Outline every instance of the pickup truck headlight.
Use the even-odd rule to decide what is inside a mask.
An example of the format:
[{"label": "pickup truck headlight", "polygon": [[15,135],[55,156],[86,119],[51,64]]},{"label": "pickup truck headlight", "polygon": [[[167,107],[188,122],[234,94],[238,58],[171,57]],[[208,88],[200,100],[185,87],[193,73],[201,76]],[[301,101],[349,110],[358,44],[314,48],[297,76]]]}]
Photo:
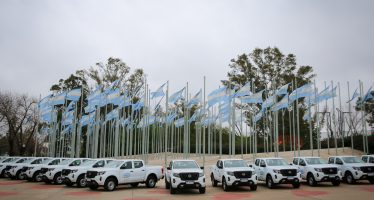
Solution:
[{"label": "pickup truck headlight", "polygon": [[51,168],[49,169],[48,170],[48,171],[52,171],[56,168]]},{"label": "pickup truck headlight", "polygon": [[281,173],[280,170],[278,170],[274,169],[273,172],[276,173],[280,174]]},{"label": "pickup truck headlight", "polygon": [[98,175],[102,175],[105,174],[105,171],[100,171],[96,174]]},{"label": "pickup truck headlight", "polygon": [[179,174],[180,173],[173,173],[173,176],[176,177],[180,177]]},{"label": "pickup truck headlight", "polygon": [[231,176],[234,176],[234,172],[228,171],[227,174]]},{"label": "pickup truck headlight", "polygon": [[354,170],[361,171],[361,168],[359,167],[352,167]]},{"label": "pickup truck headlight", "polygon": [[199,177],[203,177],[204,175],[204,173],[199,173]]},{"label": "pickup truck headlight", "polygon": [[315,168],[313,169],[317,172],[322,172],[322,169],[320,168]]},{"label": "pickup truck headlight", "polygon": [[71,173],[75,173],[79,170],[75,169],[77,170],[71,170]]}]

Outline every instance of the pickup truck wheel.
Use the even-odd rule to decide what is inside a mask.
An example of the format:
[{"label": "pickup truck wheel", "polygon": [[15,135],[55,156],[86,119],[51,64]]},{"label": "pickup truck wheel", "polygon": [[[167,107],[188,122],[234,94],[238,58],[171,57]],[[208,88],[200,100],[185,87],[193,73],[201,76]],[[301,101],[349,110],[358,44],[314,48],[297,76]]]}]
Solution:
[{"label": "pickup truck wheel", "polygon": [[131,185],[130,183],[131,187],[135,188],[138,187],[139,183],[131,183]]},{"label": "pickup truck wheel", "polygon": [[295,180],[292,184],[293,188],[295,188],[295,189],[300,187],[300,182],[298,181],[296,182]]},{"label": "pickup truck wheel", "polygon": [[87,183],[86,184],[85,174],[81,174],[77,179],[77,186],[80,187],[86,187]]},{"label": "pickup truck wheel", "polygon": [[206,188],[204,187],[200,187],[199,190],[200,195],[201,194],[205,194],[206,190]]},{"label": "pickup truck wheel", "polygon": [[313,175],[312,174],[308,174],[307,179],[309,185],[312,186],[316,186],[317,184],[317,182],[315,180]]},{"label": "pickup truck wheel", "polygon": [[178,189],[176,189],[171,186],[170,187],[170,194],[176,194],[177,190]]},{"label": "pickup truck wheel", "polygon": [[274,184],[271,176],[269,174],[266,179],[266,184],[268,188],[272,189],[274,186]]},{"label": "pickup truck wheel", "polygon": [[211,175],[211,179],[212,185],[213,187],[217,187],[218,183],[219,182],[215,180],[213,173]]},{"label": "pickup truck wheel", "polygon": [[116,187],[116,182],[114,178],[109,178],[105,181],[104,185],[104,189],[107,191],[114,191]]},{"label": "pickup truck wheel", "polygon": [[333,180],[332,182],[333,186],[339,186],[341,182],[338,178],[337,180]]},{"label": "pickup truck wheel", "polygon": [[347,172],[345,177],[348,184],[354,184],[355,182],[355,180],[351,172]]},{"label": "pickup truck wheel", "polygon": [[15,175],[16,179],[22,180],[23,178],[22,173],[21,175],[21,170],[20,170],[16,172],[16,177]]},{"label": "pickup truck wheel", "polygon": [[156,184],[157,180],[157,178],[153,175],[150,176],[149,175],[146,181],[146,187],[149,188],[154,188]]},{"label": "pickup truck wheel", "polygon": [[41,182],[42,180],[42,175],[40,171],[36,171],[34,174],[32,179],[37,182]]},{"label": "pickup truck wheel", "polygon": [[170,182],[169,184],[167,180],[165,176],[165,187],[166,189],[170,189]]},{"label": "pickup truck wheel", "polygon": [[53,182],[55,183],[53,184],[60,185],[63,183],[63,179],[61,175],[61,173],[57,173],[54,177]]},{"label": "pickup truck wheel", "polygon": [[256,191],[257,189],[257,185],[251,185],[250,187],[251,191]]},{"label": "pickup truck wheel", "polygon": [[229,187],[226,182],[225,178],[223,177],[222,181],[222,185],[223,189],[225,192],[229,191]]}]

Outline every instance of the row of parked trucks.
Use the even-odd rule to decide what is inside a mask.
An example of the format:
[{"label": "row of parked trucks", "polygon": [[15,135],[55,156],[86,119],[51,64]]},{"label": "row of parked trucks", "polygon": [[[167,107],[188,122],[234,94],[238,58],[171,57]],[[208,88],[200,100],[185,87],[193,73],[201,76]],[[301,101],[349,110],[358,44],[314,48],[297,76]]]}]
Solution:
[{"label": "row of parked trucks", "polygon": [[[0,177],[8,177],[12,179],[24,179],[30,181],[58,184],[64,184],[68,186],[88,187],[93,191],[101,187],[108,191],[113,191],[120,185],[130,185],[135,188],[140,184],[144,184],[149,188],[153,188],[160,179],[165,179],[165,188],[170,190],[171,195],[182,189],[196,189],[203,195],[206,190],[206,179],[203,166],[201,168],[195,160],[171,160],[165,171],[162,166],[146,166],[143,160],[133,159],[122,160],[105,158],[96,159],[82,158],[61,158],[39,157],[2,157],[0,161]],[[278,184],[290,184],[295,188],[300,188],[300,183],[303,179],[311,186],[315,186],[321,182],[329,182],[338,187],[343,179],[350,185],[359,180],[367,180],[374,185],[374,155],[367,155],[360,158],[353,156],[332,156],[326,161],[318,157],[294,157],[291,164],[282,158],[257,158],[254,162],[249,164],[243,159],[220,159],[211,167],[209,172],[212,186],[217,187],[219,183],[225,192],[234,187],[241,186],[248,186],[253,191],[257,190],[258,180],[266,183],[267,187],[272,188]]]}]

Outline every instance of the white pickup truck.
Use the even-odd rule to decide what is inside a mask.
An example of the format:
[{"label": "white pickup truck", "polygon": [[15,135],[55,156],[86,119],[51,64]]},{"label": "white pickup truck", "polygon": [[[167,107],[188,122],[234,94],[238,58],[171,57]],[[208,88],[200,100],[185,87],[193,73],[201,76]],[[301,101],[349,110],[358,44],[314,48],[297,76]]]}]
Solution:
[{"label": "white pickup truck", "polygon": [[81,165],[79,166],[75,166],[64,168],[62,171],[62,177],[66,186],[71,186],[77,183],[77,187],[86,187],[86,179],[85,177],[88,170],[92,168],[101,168],[105,166],[107,164],[113,160],[107,159],[90,159],[86,161]]},{"label": "white pickup truck", "polygon": [[360,158],[366,163],[374,163],[374,155],[364,155]]},{"label": "white pickup truck", "polygon": [[91,190],[96,190],[99,186],[103,186],[106,191],[111,191],[115,190],[118,185],[124,185],[129,184],[133,187],[137,187],[139,183],[145,183],[146,187],[151,188],[155,187],[157,181],[164,177],[163,166],[146,166],[142,160],[114,160],[108,163],[105,167],[98,169],[95,168],[87,170],[86,177],[87,184]]},{"label": "white pickup truck", "polygon": [[315,186],[320,182],[330,182],[335,186],[339,186],[341,181],[342,176],[341,171],[339,171],[337,166],[333,164],[327,164],[327,161],[324,160],[319,157],[294,157],[292,164],[298,167],[302,179],[307,180],[307,183],[311,186]]},{"label": "white pickup truck", "polygon": [[301,179],[300,174],[297,167],[289,165],[283,158],[257,158],[255,161],[255,165],[253,166],[258,177],[258,180],[265,181],[268,188],[272,188],[277,184],[292,184],[293,188],[299,188],[300,186],[300,181]]},{"label": "white pickup truck", "polygon": [[348,184],[352,184],[356,182],[358,180],[369,180],[370,184],[374,184],[374,164],[370,163],[365,163],[359,158],[355,156],[331,156],[333,157],[329,157],[328,161],[330,164],[334,164],[338,166],[339,170],[341,171],[344,178]]},{"label": "white pickup truck", "polygon": [[44,173],[43,178],[43,179],[45,183],[49,183],[53,182],[54,184],[58,184],[58,185],[63,183],[62,172],[63,169],[69,166],[78,166],[82,164],[87,159],[79,158],[70,158],[72,159],[67,159],[56,165],[47,166],[47,171]]},{"label": "white pickup truck", "polygon": [[30,157],[21,162],[19,161],[15,163],[11,164],[11,168],[8,171],[8,177],[10,177],[12,179],[17,179],[21,180],[25,178],[25,176],[24,172],[26,171],[26,167],[25,166],[30,164],[34,164],[41,163],[43,160],[43,158],[40,158]]},{"label": "white pickup truck", "polygon": [[1,161],[0,164],[0,176],[1,178],[6,176],[7,175],[6,173],[10,168],[12,166],[8,165],[13,162],[14,162],[20,158],[17,157],[11,157],[7,158]]},{"label": "white pickup truck", "polygon": [[240,159],[221,159],[217,161],[216,165],[211,166],[211,177],[212,187],[216,187],[218,183],[222,183],[222,187],[224,191],[229,191],[230,187],[237,186],[249,186],[251,190],[256,191],[257,189],[257,176],[254,171],[251,167],[247,166],[247,164],[244,160]]},{"label": "white pickup truck", "polygon": [[43,171],[43,169],[47,169],[46,167],[48,166],[57,165],[64,159],[62,158],[48,158],[43,161],[43,162],[39,164],[28,165],[25,167],[28,167],[25,173],[26,176],[29,181],[41,182],[43,179],[42,180],[43,174],[47,171]]},{"label": "white pickup truck", "polygon": [[204,194],[206,190],[205,176],[203,172],[204,167],[199,167],[196,161],[192,160],[172,160],[167,168],[165,176],[165,185],[166,189],[170,189],[170,194],[174,194],[180,189],[198,189],[200,194]]}]

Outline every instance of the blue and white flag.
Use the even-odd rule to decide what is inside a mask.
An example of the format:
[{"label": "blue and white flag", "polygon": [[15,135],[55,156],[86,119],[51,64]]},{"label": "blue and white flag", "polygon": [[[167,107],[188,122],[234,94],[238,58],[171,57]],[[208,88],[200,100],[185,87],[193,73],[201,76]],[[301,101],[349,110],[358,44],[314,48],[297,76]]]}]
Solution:
[{"label": "blue and white flag", "polygon": [[167,84],[165,83],[159,87],[155,92],[151,92],[151,99],[154,99],[155,98],[164,96],[165,94],[163,90],[163,87]]},{"label": "blue and white flag", "polygon": [[359,93],[357,87],[353,94],[351,99],[350,99],[346,102],[348,103],[352,101],[359,96]]},{"label": "blue and white flag", "polygon": [[262,95],[264,90],[262,90],[258,92],[247,97],[244,97],[240,99],[242,103],[263,103]]},{"label": "blue and white flag", "polygon": [[211,117],[207,117],[202,120],[202,122],[201,122],[203,126],[208,126],[212,124],[214,124],[217,119],[217,117],[215,116],[209,116]]},{"label": "blue and white flag", "polygon": [[262,110],[265,110],[267,108],[272,107],[270,106],[274,105],[275,101],[275,96],[271,96],[269,97],[263,102],[262,106]]},{"label": "blue and white flag", "polygon": [[183,97],[183,92],[185,89],[186,88],[182,88],[182,89],[176,92],[170,96],[168,102],[171,104],[173,104]]},{"label": "blue and white flag", "polygon": [[68,105],[68,107],[66,108],[68,111],[73,110],[75,105],[75,101],[71,101]]},{"label": "blue and white flag", "polygon": [[303,119],[304,120],[309,122],[311,119],[311,115],[308,109],[304,114]]},{"label": "blue and white flag", "polygon": [[115,89],[115,90],[110,91],[107,93],[106,100],[107,104],[113,104],[117,102],[118,100],[119,95],[120,97],[120,93],[119,89]]},{"label": "blue and white flag", "polygon": [[134,104],[132,104],[132,109],[135,111],[140,110],[144,105],[144,101],[145,100],[141,99],[139,100],[138,101],[138,102]]},{"label": "blue and white flag", "polygon": [[94,99],[98,98],[100,96],[101,92],[102,85],[101,87],[101,85],[97,85],[99,86],[96,86],[95,90],[92,91],[87,97],[88,102],[92,101]]},{"label": "blue and white flag", "polygon": [[290,83],[289,83],[285,85],[284,85],[278,89],[275,93],[276,96],[280,96],[283,95],[288,94],[288,88]]},{"label": "blue and white flag", "polygon": [[202,90],[200,89],[198,93],[196,93],[192,99],[188,102],[187,106],[188,108],[192,108],[194,105],[198,105],[201,101],[202,97]]},{"label": "blue and white flag", "polygon": [[235,97],[239,97],[246,96],[251,94],[251,85],[249,81],[248,83],[247,83],[237,91],[234,95]]},{"label": "blue and white flag", "polygon": [[253,115],[253,119],[252,117],[254,123],[255,123],[260,120],[263,116],[263,112],[261,111],[259,111],[254,117]]},{"label": "blue and white flag", "polygon": [[294,90],[289,96],[289,101],[292,102],[299,98],[306,97],[313,95],[314,93],[313,85],[310,83],[308,83]]},{"label": "blue and white flag", "polygon": [[173,122],[171,121],[175,121],[174,120],[177,116],[177,114],[175,113],[173,113],[169,115],[166,117],[166,123],[169,124]]},{"label": "blue and white flag", "polygon": [[184,117],[182,117],[178,119],[174,122],[176,128],[178,128],[184,125],[184,119],[185,121]]},{"label": "blue and white flag", "polygon": [[193,115],[189,118],[188,122],[191,123],[194,121],[195,121],[203,115],[204,113],[203,109],[199,108],[201,109],[195,110],[195,111]]},{"label": "blue and white flag", "polygon": [[369,101],[373,99],[374,99],[374,96],[371,94],[372,90],[371,92],[372,87],[371,86],[365,95],[363,99],[364,99],[364,103],[365,101]]},{"label": "blue and white flag", "polygon": [[50,102],[53,96],[52,94],[49,95],[40,100],[38,104],[39,108],[40,109],[44,107],[50,106]]},{"label": "blue and white flag", "polygon": [[63,93],[57,94],[51,99],[51,105],[55,106],[56,105],[61,105],[65,103],[66,92],[61,92]]},{"label": "blue and white flag", "polygon": [[81,88],[77,88],[79,89],[74,89],[70,91],[66,94],[66,98],[67,100],[78,101],[81,95]]},{"label": "blue and white flag", "polygon": [[119,115],[118,109],[116,109],[118,108],[114,109],[108,113],[107,113],[105,117],[105,121],[109,121],[118,117]]},{"label": "blue and white flag", "polygon": [[64,134],[69,134],[71,130],[72,126],[70,125],[68,125],[68,126],[64,128],[61,132],[61,134],[66,135]]},{"label": "blue and white flag", "polygon": [[226,87],[222,87],[222,88],[217,89],[211,92],[208,96],[208,102],[207,102],[209,107],[210,107],[219,102],[223,100],[223,99],[226,95]]},{"label": "blue and white flag", "polygon": [[117,87],[120,80],[119,79],[114,81],[104,90],[104,94],[105,93],[111,92],[109,91],[115,89],[115,87]]},{"label": "blue and white flag", "polygon": [[273,105],[271,109],[272,111],[276,111],[280,110],[284,108],[288,108],[289,104],[288,99],[288,95],[286,95],[281,99],[282,100]]}]

